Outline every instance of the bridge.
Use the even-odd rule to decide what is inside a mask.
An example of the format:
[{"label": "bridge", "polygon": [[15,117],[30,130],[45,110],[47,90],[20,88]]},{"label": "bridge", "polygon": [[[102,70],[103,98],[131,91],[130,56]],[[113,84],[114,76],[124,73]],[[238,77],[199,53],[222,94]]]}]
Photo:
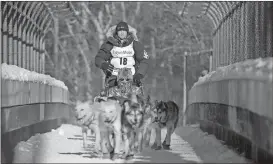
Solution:
[{"label": "bridge", "polygon": [[[202,2],[202,14],[198,17],[208,17],[213,27],[213,50],[211,56],[209,73],[198,80],[185,96],[188,100],[183,109],[187,124],[200,124],[200,129],[214,135],[220,140],[236,148],[240,154],[244,151],[245,157],[259,163],[273,163],[273,117],[272,90],[273,23],[273,2],[244,2]],[[27,140],[38,133],[42,134],[57,128],[63,124],[67,124],[72,116],[69,95],[69,88],[61,81],[55,78],[59,76],[56,68],[52,70],[49,61],[45,59],[48,54],[45,44],[45,36],[49,33],[58,33],[58,23],[55,18],[62,19],[59,15],[69,16],[75,14],[75,10],[70,2],[15,2],[1,1],[1,61],[2,65],[1,94],[1,159],[12,163],[14,156],[14,149],[19,142]],[[54,49],[54,60],[58,61],[58,40],[53,37]],[[53,74],[54,78],[47,75],[49,73]]]}]

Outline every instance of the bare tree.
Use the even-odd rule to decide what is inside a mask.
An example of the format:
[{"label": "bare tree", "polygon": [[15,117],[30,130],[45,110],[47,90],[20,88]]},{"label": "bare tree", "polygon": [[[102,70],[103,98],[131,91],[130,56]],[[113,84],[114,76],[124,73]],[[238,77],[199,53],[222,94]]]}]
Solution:
[{"label": "bare tree", "polygon": [[73,39],[76,44],[77,49],[79,50],[80,54],[81,55],[85,65],[86,73],[86,84],[88,87],[88,91],[91,91],[91,86],[90,88],[89,81],[91,81],[92,80],[90,74],[91,76],[91,71],[89,65],[89,63],[87,59],[86,55],[83,50],[83,47],[80,45],[79,40],[81,38],[79,38],[75,36],[73,31],[72,28],[71,22],[70,22],[66,20],[66,24],[69,32]]},{"label": "bare tree", "polygon": [[[86,3],[87,2],[81,2],[81,5],[83,9],[83,11],[87,13],[90,18],[90,19],[93,23],[95,25],[99,40],[99,45],[100,47],[103,43],[105,38],[105,35],[108,30],[109,29],[112,22],[112,15],[115,11],[115,6],[113,2],[112,5],[112,11],[110,11],[110,9],[109,4],[105,3],[101,9],[99,11],[97,16],[95,16],[93,12],[89,9]],[[102,86],[104,86],[105,79],[105,75],[104,75],[103,71],[101,71],[102,79]],[[103,19],[104,21],[103,17],[106,17],[104,16],[108,17],[108,21],[105,23],[104,23]]]}]

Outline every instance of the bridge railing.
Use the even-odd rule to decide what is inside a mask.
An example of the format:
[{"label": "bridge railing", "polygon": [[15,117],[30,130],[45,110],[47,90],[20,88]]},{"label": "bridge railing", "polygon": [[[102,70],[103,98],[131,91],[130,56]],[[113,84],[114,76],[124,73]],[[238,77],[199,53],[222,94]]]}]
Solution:
[{"label": "bridge railing", "polygon": [[1,135],[2,145],[1,149],[4,153],[5,160],[10,163],[13,159],[13,149],[18,142],[26,140],[33,135],[37,133],[43,133],[58,127],[61,123],[69,118],[70,108],[68,104],[68,92],[67,88],[62,82],[44,74],[45,70],[45,47],[44,38],[48,28],[52,21],[52,18],[46,6],[41,2],[25,2],[1,1],[1,18],[2,22],[1,31],[1,82]]},{"label": "bridge railing", "polygon": [[188,122],[199,122],[203,129],[214,134],[219,138],[237,147],[240,152],[245,152],[246,156],[262,163],[271,160],[273,163],[273,120],[272,91],[273,39],[273,2],[205,2],[204,8],[204,12],[212,21],[215,28],[213,40],[213,48],[212,71],[206,76],[200,79],[191,89],[189,93],[189,103],[187,107]]},{"label": "bridge railing", "polygon": [[[212,72],[198,81],[191,90],[189,94],[189,103],[187,111],[188,121],[191,122],[199,122],[202,128],[214,134],[222,140],[229,142],[234,142],[240,149],[241,151],[245,151],[247,156],[256,160],[269,160],[269,158],[260,157],[260,151],[267,152],[261,155],[270,154],[268,155],[273,155],[273,105],[272,101],[273,97],[273,91],[272,80],[273,58],[263,58],[265,59],[248,60],[244,62],[234,64],[224,67],[218,68],[216,71]],[[240,135],[243,139],[236,139],[236,135]],[[244,147],[239,147],[240,143]],[[232,134],[234,132],[237,134]]]},{"label": "bridge railing", "polygon": [[214,25],[215,29],[213,33],[213,43],[214,47],[213,56],[212,69],[214,70],[220,66],[224,66],[249,59],[254,59],[260,57],[266,57],[273,56],[273,30],[272,23],[273,17],[272,2],[263,1],[257,2],[234,2],[211,2],[205,3],[204,8],[204,14],[209,17],[212,21]]},{"label": "bridge railing", "polygon": [[44,39],[45,33],[52,20],[49,14],[43,4],[38,2],[1,2],[1,6],[2,28],[1,27],[2,38],[1,53],[2,63],[6,63],[12,65],[16,65],[23,68],[40,73],[44,73],[44,51],[45,53]]}]

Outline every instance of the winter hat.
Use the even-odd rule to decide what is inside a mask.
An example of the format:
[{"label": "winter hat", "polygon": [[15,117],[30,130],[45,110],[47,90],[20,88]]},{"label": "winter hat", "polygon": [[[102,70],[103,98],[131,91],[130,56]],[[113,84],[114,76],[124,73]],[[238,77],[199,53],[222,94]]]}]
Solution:
[{"label": "winter hat", "polygon": [[119,22],[116,27],[116,32],[124,30],[125,31],[129,32],[129,27],[127,23],[125,22]]}]

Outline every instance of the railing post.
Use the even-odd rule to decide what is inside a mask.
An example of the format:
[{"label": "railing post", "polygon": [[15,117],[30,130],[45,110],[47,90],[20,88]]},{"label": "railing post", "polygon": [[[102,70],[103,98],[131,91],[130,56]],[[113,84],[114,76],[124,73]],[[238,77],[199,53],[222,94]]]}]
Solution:
[{"label": "railing post", "polygon": [[[19,12],[18,20],[17,21],[18,27],[17,31],[18,29],[18,37],[17,35],[18,41],[18,66],[21,67],[22,67],[22,27],[23,21],[20,22],[21,19],[25,19],[23,18],[22,17],[22,12]],[[21,3],[20,11],[22,11],[22,6],[23,6]]]},{"label": "railing post", "polygon": [[14,12],[13,19],[12,17],[13,33],[13,55],[12,53],[14,60],[14,65],[18,65],[18,48],[17,50],[18,46],[18,33],[17,35],[18,31],[18,18],[16,16],[18,11],[17,6],[18,1],[17,3],[16,1],[15,8],[16,8]]},{"label": "railing post", "polygon": [[29,50],[30,48],[29,55],[29,68],[32,72],[34,70],[33,67],[34,63],[33,62],[33,55],[34,57],[33,50],[33,38],[35,26],[36,25],[32,24],[30,29],[29,44]]},{"label": "railing post", "polygon": [[30,28],[31,24],[29,22],[27,29],[28,29],[26,35],[26,69],[30,70]]},{"label": "railing post", "polygon": [[273,12],[272,10],[273,6],[273,2],[266,2],[265,8],[266,7],[267,7],[266,11],[266,15],[267,19],[265,20],[266,26],[265,26],[267,30],[266,31],[266,37],[267,35],[266,43],[267,47],[266,49],[268,56],[273,56],[273,45],[272,47],[273,41],[273,27],[272,23],[267,24],[269,23],[267,22],[273,22]]},{"label": "railing post", "polygon": [[7,16],[8,18],[8,23],[7,21],[8,25],[8,64],[13,64],[13,43],[12,34],[13,30],[12,23],[12,17],[11,13],[12,9],[11,7],[10,9]]},{"label": "railing post", "polygon": [[9,12],[5,10],[9,10],[7,8],[7,4],[5,4],[3,12],[1,12],[2,16],[1,14],[2,19],[5,19],[1,21],[3,21],[3,26],[2,24],[3,31],[1,36],[2,40],[1,43],[2,41],[2,51],[1,49],[2,56],[1,54],[2,58],[2,63],[8,63],[8,37],[7,32],[8,34],[8,28],[7,15],[4,17],[3,17],[5,12]]},{"label": "railing post", "polygon": [[239,9],[240,11],[240,25],[241,31],[240,38],[241,36],[240,43],[241,43],[240,50],[240,54],[241,58],[240,61],[242,61],[246,59],[245,50],[245,44],[246,46],[245,40],[246,36],[245,35],[246,28],[245,24],[244,20],[245,22],[245,3],[242,3],[242,4]]},{"label": "railing post", "polygon": [[[27,25],[26,27],[27,23],[23,23],[22,28],[22,68],[26,68],[26,50],[27,52],[26,47],[27,49],[26,44],[26,38],[27,40],[26,35],[26,31]],[[24,16],[24,21],[27,21],[25,17]]]},{"label": "railing post", "polygon": [[249,57],[249,58],[253,59],[255,57],[254,53],[255,55],[255,10],[254,12],[255,8],[255,2],[250,2],[250,1],[245,3],[249,4],[247,5],[248,11],[249,12],[245,14],[248,16],[248,31],[249,31],[248,35],[249,39],[248,48],[249,49],[248,53],[250,54]]},{"label": "railing post", "polygon": [[230,58],[229,57],[231,53],[231,43],[232,45],[231,41],[232,39],[231,34],[232,36],[231,31],[231,20],[230,15],[227,19],[227,33],[228,39],[227,46],[228,44],[227,50],[227,54],[226,58],[228,66],[230,63]]},{"label": "railing post", "polygon": [[240,25],[237,23],[240,22],[239,19],[238,14],[238,10],[236,9],[233,14],[234,20],[234,28],[235,34],[233,42],[234,48],[233,46],[234,51],[232,52],[234,52],[232,58],[232,62],[230,63],[235,63],[237,60],[239,52],[240,36]]}]

